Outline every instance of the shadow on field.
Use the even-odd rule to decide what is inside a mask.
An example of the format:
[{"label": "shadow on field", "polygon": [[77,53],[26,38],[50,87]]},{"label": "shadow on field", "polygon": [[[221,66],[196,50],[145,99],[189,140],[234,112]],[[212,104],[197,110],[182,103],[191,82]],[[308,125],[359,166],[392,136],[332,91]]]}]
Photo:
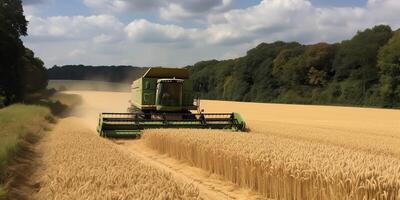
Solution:
[{"label": "shadow on field", "polygon": [[72,111],[73,107],[67,106],[69,105],[64,104],[59,101],[40,101],[36,104],[43,106],[48,107],[53,115],[63,118],[71,116]]},{"label": "shadow on field", "polygon": [[25,98],[25,103],[38,105],[46,107],[48,107],[53,115],[59,117],[63,118],[68,117],[73,115],[72,113],[74,108],[78,106],[82,103],[82,98],[78,95],[70,94],[66,94],[58,91],[54,89],[49,89],[39,93],[31,95]]},{"label": "shadow on field", "polygon": [[19,150],[13,158],[9,161],[9,165],[5,170],[6,181],[7,179],[8,181],[5,186],[10,189],[6,195],[5,199],[29,199],[32,193],[35,192],[35,188],[38,188],[38,186],[32,185],[29,180],[30,175],[35,171],[36,167],[35,160],[39,157],[36,153],[34,149],[34,145],[38,142],[40,137],[34,134],[27,134],[23,140],[22,139],[19,148]]}]

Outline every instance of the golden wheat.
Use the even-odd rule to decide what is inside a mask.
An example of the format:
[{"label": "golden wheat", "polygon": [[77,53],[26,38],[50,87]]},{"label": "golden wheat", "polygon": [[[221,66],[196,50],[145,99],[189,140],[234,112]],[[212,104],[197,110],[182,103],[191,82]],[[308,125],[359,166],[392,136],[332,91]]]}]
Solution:
[{"label": "golden wheat", "polygon": [[[144,139],[147,144],[155,149],[196,166],[221,175],[226,179],[244,187],[248,187],[269,197],[280,199],[400,199],[399,183],[400,165],[400,111],[393,110],[342,107],[289,105],[215,101],[202,101],[202,107],[208,112],[240,112],[253,132],[241,135],[219,131],[201,130],[159,130],[145,131]],[[129,93],[80,92],[87,104],[81,110],[88,124],[95,129],[98,113],[104,111],[120,112],[126,110]],[[114,103],[110,104],[110,96]]]},{"label": "golden wheat", "polygon": [[330,106],[293,105],[277,104],[251,103],[238,102],[216,101],[202,101],[202,105],[207,112],[239,112],[244,118],[251,129],[252,133],[257,133],[302,140],[323,143],[329,145],[335,145],[364,151],[370,153],[395,156],[400,159],[400,110],[346,107]]},{"label": "golden wheat", "polygon": [[181,183],[174,180],[172,176],[163,171],[158,170],[143,163],[132,155],[126,154],[111,143],[93,134],[91,130],[82,128],[76,119],[63,119],[47,139],[46,137],[39,147],[43,153],[42,164],[35,175],[39,181],[40,188],[38,192],[34,197],[36,199],[199,199],[199,190],[191,184]]},{"label": "golden wheat", "polygon": [[149,130],[145,132],[144,137],[146,144],[162,153],[166,153],[173,157],[187,162],[192,165],[222,176],[226,179],[243,187],[247,187],[259,192],[269,198],[286,199],[400,199],[400,160],[394,157],[370,153],[340,146],[263,134],[245,134],[231,133],[224,131],[176,129],[172,130]]}]

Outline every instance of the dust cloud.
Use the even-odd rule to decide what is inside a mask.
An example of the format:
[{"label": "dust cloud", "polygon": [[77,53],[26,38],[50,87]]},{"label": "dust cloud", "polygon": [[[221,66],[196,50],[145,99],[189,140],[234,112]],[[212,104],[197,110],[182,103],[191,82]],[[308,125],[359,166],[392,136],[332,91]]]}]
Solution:
[{"label": "dust cloud", "polygon": [[124,92],[111,92],[89,91],[67,91],[66,93],[72,94],[76,94],[81,96],[83,101],[81,105],[76,108],[73,112],[73,114],[80,118],[83,123],[90,129],[95,131],[98,123],[99,115],[104,112],[127,112],[127,109],[129,106],[130,93]]}]

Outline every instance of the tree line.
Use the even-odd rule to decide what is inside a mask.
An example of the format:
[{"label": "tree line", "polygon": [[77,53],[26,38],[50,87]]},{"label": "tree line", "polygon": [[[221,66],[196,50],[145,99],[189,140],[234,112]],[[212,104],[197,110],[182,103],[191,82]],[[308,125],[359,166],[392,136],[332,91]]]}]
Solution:
[{"label": "tree line", "polygon": [[305,45],[295,42],[285,42],[263,43],[248,51],[246,56],[235,59],[221,61],[213,60],[199,62],[191,66],[187,66],[191,73],[191,78],[194,83],[194,90],[203,98],[242,101],[283,103],[318,104],[350,105],[382,107],[400,107],[400,30],[392,31],[391,27],[384,25],[380,25],[358,32],[353,38],[335,44],[321,43],[310,45]]},{"label": "tree line", "polygon": [[34,55],[33,51],[25,47],[20,37],[27,35],[27,26],[28,22],[23,13],[23,9],[21,0],[0,0],[0,104],[4,104],[7,105],[16,102],[23,101],[26,96],[35,92],[45,89],[47,85],[47,77],[46,70],[42,61]]}]

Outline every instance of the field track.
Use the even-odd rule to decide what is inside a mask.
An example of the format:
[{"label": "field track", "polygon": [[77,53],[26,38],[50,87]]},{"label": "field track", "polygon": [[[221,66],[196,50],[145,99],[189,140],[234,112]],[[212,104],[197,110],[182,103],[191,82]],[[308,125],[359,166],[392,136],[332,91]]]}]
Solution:
[{"label": "field track", "polygon": [[[370,155],[383,156],[400,161],[400,111],[396,110],[358,108],[321,106],[308,106],[273,104],[244,103],[216,101],[202,101],[202,106],[206,112],[238,112],[242,114],[251,130],[250,135],[254,134],[260,137],[264,135],[282,140],[295,140],[300,143],[310,142],[331,148],[340,148],[354,152],[359,152]],[[195,195],[197,190],[200,198],[211,199],[257,199],[262,198],[254,192],[238,187],[216,175],[211,174],[204,170],[191,166],[185,162],[179,161],[165,154],[161,154],[147,146],[144,140],[123,140],[111,141],[97,138],[93,140],[111,147],[124,155],[131,155],[134,160],[138,160],[158,172],[164,172],[172,176],[172,182],[184,183]],[[107,92],[70,91],[82,96],[84,102],[75,113],[78,117],[72,120],[75,125],[67,126],[71,119],[62,120],[59,126],[63,126],[62,134],[68,134],[70,128],[78,126],[94,134],[99,112],[125,112],[128,105],[129,93]],[[44,167],[42,171],[42,175],[53,169]],[[114,191],[118,190],[103,186],[98,186],[106,190]],[[50,187],[44,179],[43,188]],[[52,188],[58,185],[51,181]],[[38,192],[39,200],[42,193]],[[161,131],[166,134],[169,131]]]},{"label": "field track", "polygon": [[134,155],[141,159],[141,160],[167,172],[172,174],[177,179],[187,183],[191,183],[199,189],[200,196],[206,199],[266,199],[250,190],[239,187],[229,182],[223,180],[223,178],[217,175],[212,174],[204,170],[191,166],[184,162],[179,161],[164,154],[160,154],[156,151],[146,146],[143,140],[128,140],[124,141],[117,141],[116,143],[120,145],[121,149]]}]

